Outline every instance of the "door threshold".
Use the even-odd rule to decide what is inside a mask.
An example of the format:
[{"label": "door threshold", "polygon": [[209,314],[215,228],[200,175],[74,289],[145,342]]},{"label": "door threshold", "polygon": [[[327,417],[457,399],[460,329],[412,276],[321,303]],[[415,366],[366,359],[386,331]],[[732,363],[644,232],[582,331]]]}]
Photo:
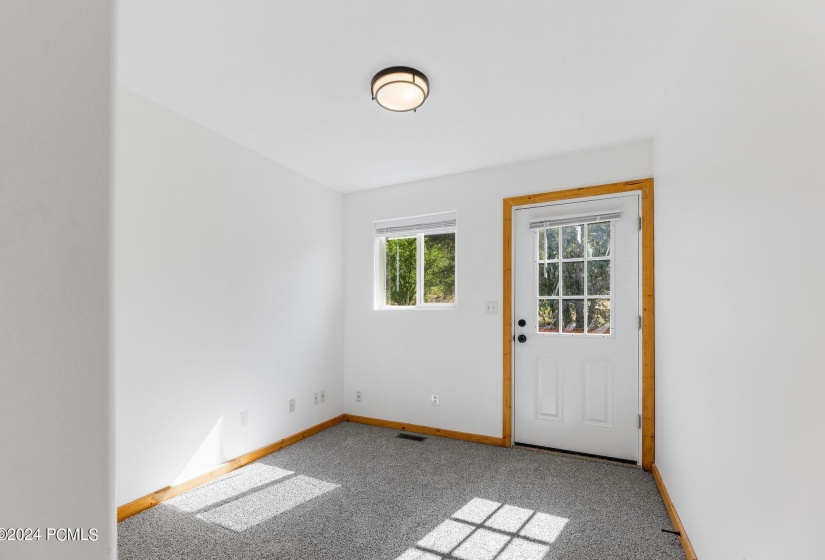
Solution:
[{"label": "door threshold", "polygon": [[616,464],[623,466],[635,467],[640,468],[637,462],[633,460],[615,458],[611,457],[567,450],[517,442],[514,442],[514,447],[527,449],[546,453],[578,458],[594,461]]}]

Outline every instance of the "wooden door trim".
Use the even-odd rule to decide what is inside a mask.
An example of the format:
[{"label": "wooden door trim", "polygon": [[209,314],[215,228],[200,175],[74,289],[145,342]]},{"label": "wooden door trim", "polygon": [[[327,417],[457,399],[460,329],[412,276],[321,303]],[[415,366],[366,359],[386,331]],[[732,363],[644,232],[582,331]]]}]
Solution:
[{"label": "wooden door trim", "polygon": [[512,221],[514,209],[522,206],[606,195],[636,192],[641,193],[642,279],[642,438],[642,453],[641,464],[644,470],[651,472],[655,453],[655,351],[654,280],[654,229],[653,178],[564,190],[507,198],[503,200],[503,299],[502,303],[503,365],[503,404],[502,437],[505,446],[512,446],[512,361],[513,333],[512,329],[513,277],[513,240]]}]

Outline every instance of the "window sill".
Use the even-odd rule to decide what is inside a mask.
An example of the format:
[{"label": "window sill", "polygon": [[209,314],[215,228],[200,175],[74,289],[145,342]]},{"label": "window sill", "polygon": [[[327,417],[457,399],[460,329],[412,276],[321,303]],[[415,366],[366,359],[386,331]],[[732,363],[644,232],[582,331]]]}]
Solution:
[{"label": "window sill", "polygon": [[409,306],[391,306],[375,307],[374,311],[440,311],[453,310],[457,309],[457,304],[429,304],[431,305]]}]

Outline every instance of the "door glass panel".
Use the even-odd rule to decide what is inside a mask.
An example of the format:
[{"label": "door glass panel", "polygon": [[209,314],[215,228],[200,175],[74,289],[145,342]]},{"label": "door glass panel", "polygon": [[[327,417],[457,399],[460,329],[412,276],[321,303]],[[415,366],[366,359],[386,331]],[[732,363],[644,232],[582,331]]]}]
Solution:
[{"label": "door glass panel", "polygon": [[588,299],[588,323],[587,330],[589,334],[610,334],[611,330],[610,325],[610,317],[611,299]]},{"label": "door glass panel", "polygon": [[559,244],[558,234],[559,236],[558,228],[547,228],[549,229],[538,230],[538,236],[539,260],[558,260]]},{"label": "door glass panel", "polygon": [[559,288],[559,263],[540,263],[538,266],[538,278],[539,296],[558,296]]},{"label": "door glass panel", "polygon": [[604,295],[610,295],[610,260],[592,260],[587,263],[588,272],[587,277],[587,292],[589,296]]},{"label": "door glass panel", "polygon": [[610,255],[611,237],[611,226],[610,222],[591,223],[587,227],[588,232],[587,237],[587,257],[605,257]]},{"label": "door glass panel", "polygon": [[424,280],[423,299],[424,303],[455,303],[455,232],[451,233],[424,235]]},{"label": "door glass panel", "polygon": [[539,300],[539,315],[538,328],[539,332],[559,332],[559,300],[555,299],[547,300]]},{"label": "door glass panel", "polygon": [[564,333],[584,333],[584,299],[566,299],[562,301],[562,319],[563,327],[562,329]]},{"label": "door glass panel", "polygon": [[584,225],[576,225],[574,226],[566,226],[562,228],[562,258],[566,259],[583,257]]},{"label": "door glass panel", "polygon": [[573,296],[584,295],[584,262],[580,261],[576,262],[562,262],[562,277],[563,295],[568,296]]},{"label": "door glass panel", "polygon": [[386,269],[386,306],[416,306],[417,286],[416,261],[417,257],[417,239],[413,236],[403,238],[387,238],[386,243],[385,255]]},{"label": "door glass panel", "polygon": [[608,335],[612,330],[611,304],[612,266],[612,222],[601,222],[542,229],[537,231],[537,254],[538,326],[538,332],[553,333]]}]

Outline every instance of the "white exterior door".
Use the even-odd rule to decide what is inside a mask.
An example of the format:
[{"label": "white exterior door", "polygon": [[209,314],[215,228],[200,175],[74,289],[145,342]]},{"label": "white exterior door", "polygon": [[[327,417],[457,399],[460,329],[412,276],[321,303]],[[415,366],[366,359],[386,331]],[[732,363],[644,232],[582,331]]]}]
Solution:
[{"label": "white exterior door", "polygon": [[640,311],[640,278],[639,195],[633,194],[517,209],[515,213],[514,250],[514,442],[639,462],[640,449],[639,397]]}]

